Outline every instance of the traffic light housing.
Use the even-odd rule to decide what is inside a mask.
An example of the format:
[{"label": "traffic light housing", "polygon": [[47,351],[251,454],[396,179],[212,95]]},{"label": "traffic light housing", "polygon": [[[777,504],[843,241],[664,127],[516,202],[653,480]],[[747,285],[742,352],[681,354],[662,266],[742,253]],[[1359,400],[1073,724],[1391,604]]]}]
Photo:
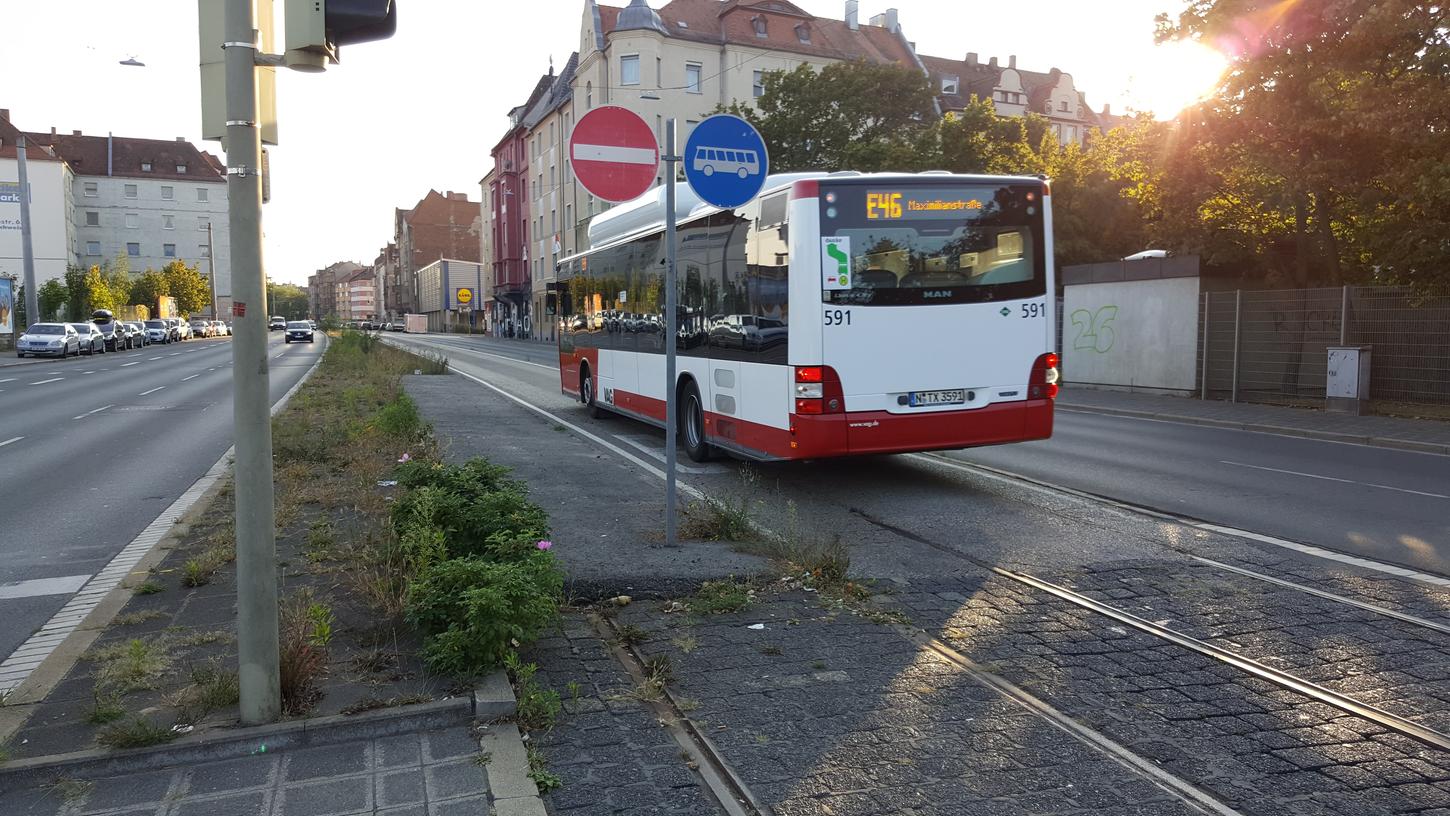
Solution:
[{"label": "traffic light housing", "polygon": [[287,0],[285,35],[286,44],[285,61],[288,67],[303,71],[323,71],[329,61],[336,64],[341,46],[390,38],[396,31],[396,4],[391,0]]}]

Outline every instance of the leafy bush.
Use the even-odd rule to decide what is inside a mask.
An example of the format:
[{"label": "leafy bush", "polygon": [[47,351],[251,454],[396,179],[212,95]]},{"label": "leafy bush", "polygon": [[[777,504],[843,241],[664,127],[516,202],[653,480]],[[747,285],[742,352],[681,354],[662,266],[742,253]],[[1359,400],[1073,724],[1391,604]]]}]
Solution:
[{"label": "leafy bush", "polygon": [[410,592],[408,618],[428,636],[423,655],[433,671],[452,676],[470,677],[501,664],[515,647],[536,639],[557,617],[563,577],[550,554],[536,550],[528,559],[500,564],[472,557],[439,562],[417,578]]},{"label": "leafy bush", "polygon": [[410,531],[419,528],[442,531],[445,538],[448,558],[462,558],[479,556],[495,560],[513,560],[530,556],[534,543],[548,534],[548,514],[527,499],[523,484],[502,478],[508,470],[477,459],[462,466],[421,465],[411,462],[400,465],[398,476],[399,485],[412,488],[395,502],[392,514],[393,525],[403,543],[411,540]]},{"label": "leafy bush", "polygon": [[414,400],[405,393],[400,393],[376,413],[374,423],[379,430],[391,437],[406,439],[411,439],[417,435],[423,425]]}]

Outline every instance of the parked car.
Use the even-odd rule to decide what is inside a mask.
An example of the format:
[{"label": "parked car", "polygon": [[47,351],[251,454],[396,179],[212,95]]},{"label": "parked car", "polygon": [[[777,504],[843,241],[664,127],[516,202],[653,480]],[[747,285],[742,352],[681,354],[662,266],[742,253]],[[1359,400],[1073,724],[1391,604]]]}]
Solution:
[{"label": "parked car", "polygon": [[287,327],[287,323],[286,319],[280,316],[274,316],[270,318],[268,326],[269,331],[276,330],[285,330]]},{"label": "parked car", "polygon": [[69,325],[78,333],[81,352],[87,355],[106,352],[106,340],[99,328],[94,323],[73,323]]},{"label": "parked car", "polygon": [[17,357],[23,358],[27,356],[55,356],[63,358],[80,354],[79,335],[69,324],[59,323],[38,323],[28,327],[17,340]]},{"label": "parked car", "polygon": [[117,331],[121,333],[123,337],[121,348],[128,349],[140,348],[144,343],[142,339],[142,333],[138,333],[136,329],[132,323],[125,321],[119,321],[117,324]]},{"label": "parked car", "polygon": [[177,319],[177,328],[180,339],[185,340],[192,339],[195,335],[192,330],[190,323],[183,319]]},{"label": "parked car", "polygon": [[311,343],[314,342],[314,331],[308,321],[291,321],[286,323],[284,342],[289,344],[295,341],[299,342],[304,341]]},{"label": "parked car", "polygon": [[180,327],[181,323],[180,318],[162,318],[167,327],[169,340],[171,342],[178,342],[183,339]]},{"label": "parked car", "polygon": [[389,324],[390,330],[394,332],[400,332],[404,331],[404,323],[401,321]]},{"label": "parked car", "polygon": [[132,328],[133,336],[135,347],[140,348],[151,344],[150,334],[144,321],[130,321],[126,324]]},{"label": "parked car", "polygon": [[213,336],[219,337],[230,336],[231,333],[230,328],[224,321],[218,320],[211,321],[213,329]]},{"label": "parked car", "polygon": [[214,328],[209,321],[200,319],[194,319],[190,321],[189,326],[194,336],[199,337],[210,337],[214,336]]},{"label": "parked car", "polygon": [[316,331],[318,328],[318,324],[316,320],[309,320],[307,321],[313,330]]},{"label": "parked car", "polygon": [[102,341],[106,351],[117,351],[126,349],[126,336],[119,323],[113,320],[104,324],[92,323],[102,335]]},{"label": "parked car", "polygon": [[148,344],[168,344],[172,341],[171,328],[168,322],[163,319],[152,319],[144,322]]}]

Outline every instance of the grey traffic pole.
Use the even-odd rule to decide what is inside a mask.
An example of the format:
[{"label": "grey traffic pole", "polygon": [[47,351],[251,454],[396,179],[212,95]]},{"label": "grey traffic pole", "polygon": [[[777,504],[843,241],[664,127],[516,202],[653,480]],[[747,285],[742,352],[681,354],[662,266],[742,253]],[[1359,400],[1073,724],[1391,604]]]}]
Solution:
[{"label": "grey traffic pole", "polygon": [[20,210],[23,283],[24,281],[27,325],[39,322],[43,319],[38,312],[38,293],[36,288],[30,208],[30,190],[28,183],[26,152],[26,139],[22,132],[17,139],[17,155]]},{"label": "grey traffic pole", "polygon": [[256,122],[255,67],[256,51],[252,0],[226,0],[223,50],[225,58],[227,170],[235,326],[233,352],[238,639],[241,719],[246,726],[274,722],[281,714],[278,642],[278,605],[275,556],[272,454],[266,320],[267,303],[262,281],[260,135]]},{"label": "grey traffic pole", "polygon": [[661,157],[667,168],[666,191],[665,237],[666,245],[666,325],[666,440],[666,546],[673,547],[677,545],[676,493],[677,443],[676,349],[678,326],[678,304],[676,262],[676,178],[675,166],[679,159],[676,155],[676,120],[671,118],[667,121],[665,156]]}]

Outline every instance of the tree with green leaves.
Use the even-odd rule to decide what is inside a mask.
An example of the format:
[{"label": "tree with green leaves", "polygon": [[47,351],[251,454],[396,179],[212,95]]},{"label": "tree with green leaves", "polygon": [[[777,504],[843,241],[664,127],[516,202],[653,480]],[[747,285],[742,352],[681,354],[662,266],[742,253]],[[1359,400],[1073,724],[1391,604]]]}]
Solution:
[{"label": "tree with green leaves", "polygon": [[167,295],[176,298],[178,311],[185,315],[203,311],[210,306],[210,286],[208,278],[200,274],[197,266],[188,266],[184,261],[176,260],[167,264],[160,273],[167,281]]},{"label": "tree with green leaves", "polygon": [[308,295],[306,289],[293,284],[280,283],[270,285],[270,314],[283,316],[289,320],[300,320],[307,318],[308,306]]},{"label": "tree with green leaves", "polygon": [[132,282],[129,299],[129,304],[147,306],[154,314],[158,307],[159,299],[170,294],[169,282],[166,276],[161,273],[148,268],[144,273]]},{"label": "tree with green leaves", "polygon": [[64,278],[67,293],[66,308],[66,317],[71,320],[82,320],[87,318],[91,311],[89,289],[86,283],[87,269],[79,266],[69,265],[65,273]]},{"label": "tree with green leaves", "polygon": [[37,304],[39,312],[36,322],[52,320],[60,308],[65,304],[69,297],[66,285],[61,279],[51,279],[42,284],[37,290]]}]

